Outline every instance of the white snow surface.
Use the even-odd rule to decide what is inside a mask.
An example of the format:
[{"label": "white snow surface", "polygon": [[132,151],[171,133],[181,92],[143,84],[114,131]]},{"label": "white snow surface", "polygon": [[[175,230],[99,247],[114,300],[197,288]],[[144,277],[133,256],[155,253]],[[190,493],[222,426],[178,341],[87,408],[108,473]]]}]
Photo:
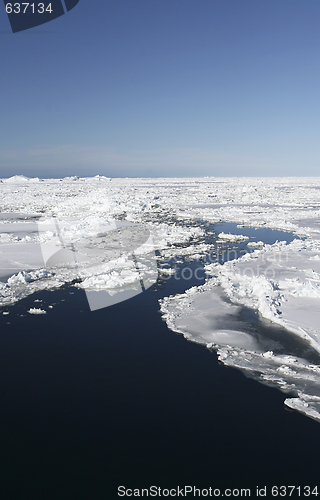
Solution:
[{"label": "white snow surface", "polygon": [[213,286],[220,285],[233,303],[240,304],[258,310],[263,317],[285,327],[294,333],[308,340],[313,347],[320,352],[320,262],[317,258],[320,252],[320,240],[300,240],[296,239],[287,245],[283,242],[279,242],[272,245],[265,245],[262,249],[246,254],[238,260],[226,262],[224,265],[210,264],[205,267],[207,272],[214,277],[208,282]]},{"label": "white snow surface", "polygon": [[[125,223],[141,224],[150,231],[151,239],[140,249],[139,265],[148,274],[148,256],[152,248],[157,250],[159,268],[165,260],[183,258],[194,260],[205,255],[212,249],[203,239],[203,230],[199,220],[215,223],[223,221],[235,222],[241,227],[271,228],[291,232],[301,237],[288,244],[281,242],[269,245],[253,240],[247,244],[256,250],[223,265],[214,262],[204,266],[208,277],[205,286],[194,288],[181,295],[164,299],[160,307],[171,329],[182,332],[188,339],[216,348],[221,361],[249,372],[260,373],[260,378],[296,395],[285,400],[288,406],[320,420],[319,366],[301,357],[273,353],[247,331],[239,331],[236,319],[244,306],[257,311],[265,319],[286,329],[289,334],[302,339],[313,349],[320,354],[320,178],[228,178],[112,179],[101,176],[91,178],[37,179],[15,176],[0,181],[0,306],[7,306],[38,290],[53,288],[78,279],[78,285],[91,290],[103,289],[115,294],[119,287],[135,287],[140,276],[130,257],[115,253],[103,260],[97,250],[107,227],[115,220]],[[220,233],[221,244],[245,241],[247,236]],[[173,274],[174,270],[168,266],[162,268],[163,273]],[[63,256],[58,261],[53,257],[63,249]],[[78,260],[74,261],[74,245],[78,251]]]}]

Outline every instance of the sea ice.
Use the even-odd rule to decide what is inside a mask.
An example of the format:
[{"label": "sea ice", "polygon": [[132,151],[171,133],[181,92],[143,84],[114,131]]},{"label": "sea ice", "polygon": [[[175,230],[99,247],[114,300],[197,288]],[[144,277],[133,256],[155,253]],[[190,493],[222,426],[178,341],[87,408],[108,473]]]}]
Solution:
[{"label": "sea ice", "polygon": [[46,311],[41,309],[42,308],[30,308],[28,311],[29,314],[37,315],[41,315],[46,314]]},{"label": "sea ice", "polygon": [[223,232],[222,232],[218,234],[218,237],[219,239],[227,241],[232,242],[244,241],[249,239],[249,237],[242,235],[227,234]]},{"label": "sea ice", "polygon": [[[239,322],[239,315],[245,307],[259,312],[261,317],[286,329],[288,335],[306,344],[318,354],[320,349],[320,178],[230,178],[112,179],[101,176],[89,178],[40,179],[14,176],[0,181],[1,200],[0,239],[0,306],[9,305],[39,290],[58,287],[70,281],[94,294],[104,292],[112,300],[113,294],[138,289],[141,273],[151,283],[155,278],[155,270],[148,259],[150,252],[156,251],[159,268],[165,273],[175,274],[173,261],[202,259],[210,253],[214,254],[214,236],[220,247],[237,244],[251,249],[244,256],[222,264],[214,259],[205,264],[207,280],[204,286],[194,288],[181,295],[165,299],[160,306],[169,326],[192,340],[215,348],[221,361],[253,374],[257,372],[262,381],[274,384],[283,390],[295,392],[296,398],[288,397],[285,404],[315,418],[320,415],[318,366],[303,358],[297,361],[285,357],[287,351],[265,355],[271,351],[261,338],[253,333],[245,322]],[[109,246],[107,250],[104,238],[112,221],[139,225],[147,229],[152,239],[138,250],[138,266]],[[288,243],[278,242],[271,245],[243,235],[222,233],[214,235],[211,243],[205,240],[205,224],[214,224],[222,221],[237,223],[238,227],[269,228],[290,232],[301,238]]]}]

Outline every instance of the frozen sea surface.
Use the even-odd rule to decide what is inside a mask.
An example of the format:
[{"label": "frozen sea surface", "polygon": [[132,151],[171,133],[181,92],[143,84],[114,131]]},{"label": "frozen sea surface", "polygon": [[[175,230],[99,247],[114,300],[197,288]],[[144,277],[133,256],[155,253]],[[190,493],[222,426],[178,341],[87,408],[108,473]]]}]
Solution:
[{"label": "frozen sea surface", "polygon": [[[94,293],[103,291],[113,296],[123,289],[137,289],[142,271],[148,280],[150,253],[155,252],[160,277],[175,275],[181,259],[200,262],[206,272],[206,282],[179,295],[165,298],[161,304],[163,314],[171,329],[182,332],[189,339],[216,349],[222,362],[240,369],[266,383],[272,384],[297,396],[285,399],[286,405],[316,419],[320,416],[319,371],[318,354],[320,350],[320,178],[221,178],[159,179],[111,179],[99,176],[93,178],[29,179],[20,175],[1,181],[0,256],[0,302],[7,313],[11,305],[37,291],[56,288],[70,282]],[[136,224],[147,228],[151,238],[138,251],[139,266],[128,255],[105,255],[105,235],[115,220],[119,224]],[[238,321],[243,311],[253,311],[263,321],[288,334],[285,343],[270,342],[249,323]],[[264,228],[287,233],[286,241],[280,236],[269,241],[260,232]],[[149,276],[150,282],[156,278],[153,270]],[[300,354],[296,344],[302,341]]]}]

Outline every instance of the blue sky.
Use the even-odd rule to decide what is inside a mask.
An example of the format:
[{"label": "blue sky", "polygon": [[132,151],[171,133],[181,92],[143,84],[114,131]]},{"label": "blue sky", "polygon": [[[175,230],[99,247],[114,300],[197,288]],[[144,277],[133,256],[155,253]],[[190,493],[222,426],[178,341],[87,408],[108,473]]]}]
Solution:
[{"label": "blue sky", "polygon": [[24,32],[12,34],[4,8],[0,10],[0,177],[22,174],[29,176],[58,177],[70,175],[147,176],[192,176],[209,175],[220,176],[319,175],[320,160],[320,2],[313,0],[158,0],[80,0],[79,4],[67,14],[49,23]]}]

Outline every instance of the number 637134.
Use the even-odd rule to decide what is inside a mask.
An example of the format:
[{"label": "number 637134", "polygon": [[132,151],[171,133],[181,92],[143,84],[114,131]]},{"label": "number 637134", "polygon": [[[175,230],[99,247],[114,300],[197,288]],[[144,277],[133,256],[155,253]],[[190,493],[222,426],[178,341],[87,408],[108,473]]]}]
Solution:
[{"label": "number 637134", "polygon": [[30,12],[34,13],[36,12],[40,14],[47,12],[52,13],[53,11],[52,7],[50,2],[47,6],[43,3],[17,3],[11,4],[13,3],[7,3],[6,6],[6,12],[9,14],[13,13],[18,14],[23,13]]}]

